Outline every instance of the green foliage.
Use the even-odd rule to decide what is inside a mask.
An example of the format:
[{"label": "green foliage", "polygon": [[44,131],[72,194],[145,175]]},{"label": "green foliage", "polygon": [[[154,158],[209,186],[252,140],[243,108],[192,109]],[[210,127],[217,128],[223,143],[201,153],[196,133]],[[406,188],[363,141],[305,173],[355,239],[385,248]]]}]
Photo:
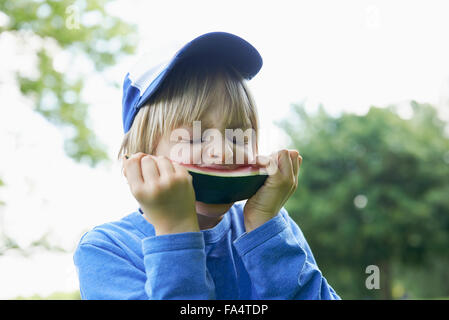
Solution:
[{"label": "green foliage", "polygon": [[433,257],[432,262],[425,268],[419,266],[411,266],[398,264],[395,269],[395,284],[394,289],[400,291],[396,294],[411,299],[431,299],[441,297],[438,299],[449,299],[447,298],[441,298],[442,295],[448,295],[449,292],[447,286],[449,282],[449,271],[448,273],[449,258]]},{"label": "green foliage", "polygon": [[[344,114],[337,118],[328,116],[321,105],[315,115],[307,114],[303,105],[293,105],[293,117],[278,123],[292,139],[292,147],[298,149],[304,160],[299,175],[299,187],[286,206],[292,216],[301,227],[311,247],[324,274],[343,298],[391,298],[396,276],[392,268],[398,264],[420,268],[427,268],[435,257],[448,257],[449,229],[449,139],[443,135],[445,123],[438,119],[435,109],[429,105],[414,102],[410,103],[414,113],[412,119],[406,120],[398,116],[393,105],[385,109],[373,107],[363,116]],[[365,267],[373,264],[380,267],[381,290],[367,290],[365,286]],[[449,291],[434,293],[446,297]]]},{"label": "green foliage", "polygon": [[43,297],[39,295],[35,295],[28,297],[24,297],[20,296],[12,300],[79,300],[81,299],[79,291],[74,291],[76,292],[56,292],[48,296],[44,297]]},{"label": "green foliage", "polygon": [[[92,70],[89,72],[100,72],[109,66],[114,65],[121,56],[134,52],[136,46],[135,27],[107,14],[105,8],[111,0],[0,0],[0,15],[8,18],[0,26],[0,36],[6,35],[17,41],[18,46],[32,57],[36,57],[36,74],[15,70],[16,78],[22,94],[33,100],[33,109],[62,131],[65,138],[65,153],[76,161],[85,162],[93,166],[108,158],[106,147],[99,141],[89,125],[88,116],[89,105],[83,101],[82,96],[85,80],[89,75],[84,70]],[[20,248],[14,239],[5,234],[0,233],[0,255],[11,249],[17,249],[27,256],[36,245],[51,250],[62,251],[59,247],[51,246],[46,239],[39,239],[28,248]],[[67,57],[73,66],[69,71],[60,66],[56,67],[56,61],[59,56]],[[0,205],[4,204],[4,199],[0,199]],[[79,69],[76,64],[83,64]],[[0,188],[3,183],[0,179]],[[71,72],[74,68],[77,72]]]},{"label": "green foliage", "polygon": [[70,133],[65,142],[65,152],[76,161],[83,161],[93,165],[108,158],[105,146],[98,141],[88,122],[88,105],[82,101],[81,94],[87,74],[72,75],[60,70],[56,70],[54,66],[54,55],[63,53],[69,54],[72,61],[76,62],[84,59],[91,63],[95,70],[100,71],[113,64],[123,55],[134,52],[136,44],[135,27],[107,14],[105,8],[111,0],[86,0],[82,1],[64,0],[48,0],[44,1],[30,0],[0,0],[0,12],[8,16],[8,22],[6,26],[0,26],[0,33],[9,33],[26,44],[29,39],[39,39],[39,46],[33,50],[37,58],[37,68],[39,75],[34,77],[17,72],[17,79],[22,93],[33,99],[35,111],[42,115],[52,123]]}]

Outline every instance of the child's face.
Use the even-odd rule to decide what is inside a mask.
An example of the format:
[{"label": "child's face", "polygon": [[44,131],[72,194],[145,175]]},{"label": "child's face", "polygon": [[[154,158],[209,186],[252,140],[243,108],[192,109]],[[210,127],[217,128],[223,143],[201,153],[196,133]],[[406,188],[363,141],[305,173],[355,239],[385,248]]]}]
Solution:
[{"label": "child's face", "polygon": [[[183,126],[177,129],[184,129],[185,137],[179,140],[168,133],[159,140],[156,148],[155,155],[163,155],[175,161],[183,163],[194,164],[201,166],[219,167],[223,169],[234,169],[244,164],[253,163],[257,150],[255,136],[248,135],[241,139],[233,139],[230,136],[226,137],[225,130],[230,128],[224,128],[222,118],[217,112],[209,112],[205,118],[201,122],[201,138],[205,140],[201,143],[194,141],[193,130],[193,125],[187,126]],[[223,204],[207,204],[196,200],[196,207],[197,213],[214,217],[221,215],[229,210],[233,203]],[[187,148],[190,152],[178,153],[173,150],[180,150],[179,146]],[[206,126],[210,129],[214,130],[213,138],[209,135]],[[196,143],[200,144],[202,148],[192,146]],[[194,159],[200,159],[201,163],[196,162]],[[245,128],[241,128],[244,133]],[[220,132],[220,136],[216,135]]]}]

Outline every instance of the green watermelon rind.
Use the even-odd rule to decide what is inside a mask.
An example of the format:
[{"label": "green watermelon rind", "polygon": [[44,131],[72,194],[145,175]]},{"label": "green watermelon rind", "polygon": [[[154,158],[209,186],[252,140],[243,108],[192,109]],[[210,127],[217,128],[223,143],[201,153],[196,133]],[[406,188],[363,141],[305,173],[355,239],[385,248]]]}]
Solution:
[{"label": "green watermelon rind", "polygon": [[196,167],[185,166],[192,178],[192,182],[195,192],[196,201],[212,204],[218,204],[231,203],[249,198],[256,193],[259,188],[263,185],[269,174],[263,172],[257,167],[247,167],[242,170],[218,170],[210,169],[206,171]]}]

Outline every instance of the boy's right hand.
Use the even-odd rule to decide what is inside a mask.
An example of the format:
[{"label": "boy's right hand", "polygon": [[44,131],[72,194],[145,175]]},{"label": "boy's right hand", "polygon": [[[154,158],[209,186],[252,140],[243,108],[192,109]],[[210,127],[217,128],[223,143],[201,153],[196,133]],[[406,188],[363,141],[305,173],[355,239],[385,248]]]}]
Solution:
[{"label": "boy's right hand", "polygon": [[123,161],[124,174],[127,179],[132,193],[140,205],[146,217],[153,225],[155,229],[156,235],[168,234],[186,232],[199,232],[199,228],[195,206],[195,195],[192,183],[192,177],[185,168],[163,156],[154,156],[140,152],[133,155],[127,159],[124,156]]}]

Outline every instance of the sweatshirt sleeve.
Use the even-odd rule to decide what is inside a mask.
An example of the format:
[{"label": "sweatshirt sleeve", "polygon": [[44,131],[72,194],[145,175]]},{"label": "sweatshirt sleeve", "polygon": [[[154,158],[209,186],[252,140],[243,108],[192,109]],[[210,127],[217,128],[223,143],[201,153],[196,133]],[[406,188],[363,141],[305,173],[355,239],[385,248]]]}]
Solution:
[{"label": "sweatshirt sleeve", "polygon": [[290,218],[285,208],[282,208],[276,216],[262,225],[248,233],[244,233],[234,240],[234,245],[248,272],[253,285],[253,289],[258,299],[323,299],[332,300],[340,298],[323,276],[316,263],[310,248],[297,224]]},{"label": "sweatshirt sleeve", "polygon": [[142,242],[142,250],[144,257],[144,270],[136,266],[128,257],[126,252],[112,241],[95,239],[95,241],[81,241],[74,255],[74,260],[79,276],[81,299],[110,300],[162,300],[177,299],[182,300],[215,299],[215,288],[211,277],[206,268],[205,246],[202,232],[187,232],[175,234],[146,237]]}]

